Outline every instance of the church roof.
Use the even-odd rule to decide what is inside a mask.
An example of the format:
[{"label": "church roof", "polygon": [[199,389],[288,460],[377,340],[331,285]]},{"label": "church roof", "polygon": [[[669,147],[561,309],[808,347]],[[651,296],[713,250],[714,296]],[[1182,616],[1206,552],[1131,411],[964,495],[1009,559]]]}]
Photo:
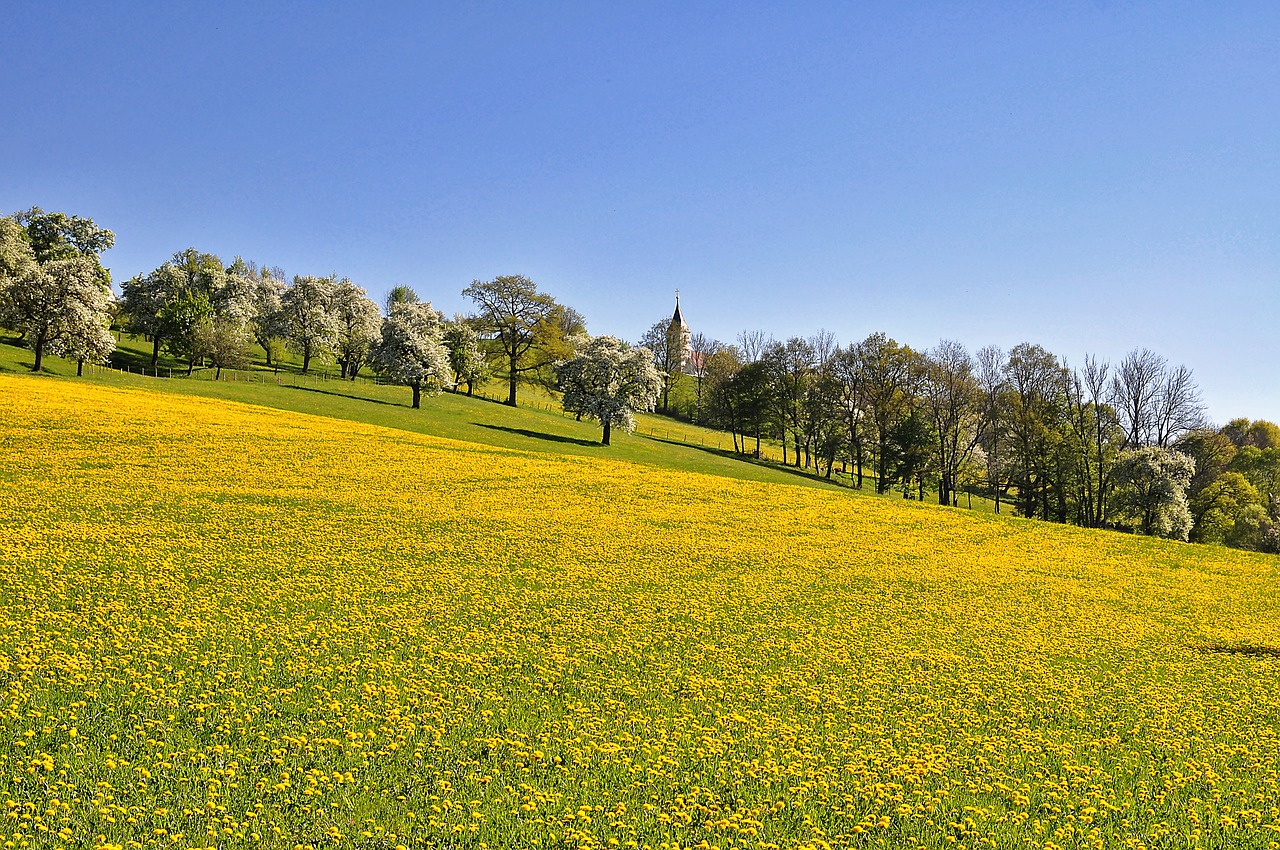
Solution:
[{"label": "church roof", "polygon": [[678,326],[684,328],[688,327],[683,318],[681,312],[678,297],[677,297],[675,309],[671,322],[672,326]]}]

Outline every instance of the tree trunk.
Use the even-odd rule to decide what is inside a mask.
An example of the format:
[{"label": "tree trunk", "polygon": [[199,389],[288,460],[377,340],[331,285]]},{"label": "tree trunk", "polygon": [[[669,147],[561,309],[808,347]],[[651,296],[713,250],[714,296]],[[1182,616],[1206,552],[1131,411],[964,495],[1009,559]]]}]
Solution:
[{"label": "tree trunk", "polygon": [[158,335],[153,335],[152,339],[153,343],[153,349],[150,366],[155,369],[158,363],[158,357],[161,345],[161,337]]},{"label": "tree trunk", "polygon": [[311,355],[310,347],[309,346],[304,349],[303,355],[304,359],[302,373],[304,375],[308,374]]},{"label": "tree trunk", "polygon": [[34,347],[34,358],[33,371],[39,373],[42,368],[44,350],[46,342],[47,332],[43,330],[37,335]]},{"label": "tree trunk", "polygon": [[83,371],[84,359],[77,360],[77,377],[83,377]]},{"label": "tree trunk", "polygon": [[509,382],[509,394],[506,402],[507,406],[516,407],[517,378],[516,365],[513,357],[510,365],[511,367]]},{"label": "tree trunk", "polygon": [[215,380],[220,380],[221,369],[221,365],[218,365],[216,368]]},{"label": "tree trunk", "polygon": [[421,386],[420,383],[415,383],[411,385],[413,397],[412,400],[412,407],[415,409],[420,409]]},{"label": "tree trunk", "polygon": [[606,446],[610,446],[611,430],[611,423],[606,419],[603,424],[603,430],[602,445]]}]

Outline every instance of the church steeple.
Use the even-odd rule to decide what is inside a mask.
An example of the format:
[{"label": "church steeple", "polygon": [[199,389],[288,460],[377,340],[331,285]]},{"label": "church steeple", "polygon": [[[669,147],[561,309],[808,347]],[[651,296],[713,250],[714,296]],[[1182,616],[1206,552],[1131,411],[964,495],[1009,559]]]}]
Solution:
[{"label": "church steeple", "polygon": [[679,363],[681,369],[687,366],[690,360],[691,342],[691,330],[682,315],[679,300],[679,290],[676,290],[676,300],[675,309],[667,331],[668,343],[676,355],[673,360]]},{"label": "church steeple", "polygon": [[680,309],[679,294],[678,288],[675,295],[675,308],[671,323],[672,328],[679,328],[684,331],[688,331],[688,325],[684,320]]}]

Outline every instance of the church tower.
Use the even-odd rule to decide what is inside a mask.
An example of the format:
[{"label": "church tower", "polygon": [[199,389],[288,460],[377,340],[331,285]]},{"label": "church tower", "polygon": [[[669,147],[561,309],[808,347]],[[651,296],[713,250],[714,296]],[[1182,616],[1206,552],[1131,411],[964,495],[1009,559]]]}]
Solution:
[{"label": "church tower", "polygon": [[678,360],[681,369],[687,367],[690,361],[691,341],[691,331],[681,313],[678,290],[676,290],[676,298],[675,309],[667,331],[667,337],[672,346],[673,350],[678,348],[679,355]]}]

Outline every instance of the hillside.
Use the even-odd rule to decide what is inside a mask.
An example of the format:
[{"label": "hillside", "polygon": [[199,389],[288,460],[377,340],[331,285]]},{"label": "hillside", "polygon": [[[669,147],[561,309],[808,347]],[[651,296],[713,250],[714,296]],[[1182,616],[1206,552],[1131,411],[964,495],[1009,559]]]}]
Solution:
[{"label": "hillside", "polygon": [[0,611],[0,799],[9,833],[31,845],[471,847],[1171,846],[1268,847],[1279,829],[1280,678],[1275,559],[1209,546],[1191,546],[606,458],[569,442],[567,455],[449,439],[394,428],[132,387],[0,375]]},{"label": "hillside", "polygon": [[[140,353],[141,342],[124,337],[114,360],[132,371],[87,367],[85,377],[75,380],[76,365],[53,357],[45,361],[49,375],[84,382],[230,400],[282,410],[326,416],[499,447],[592,457],[608,457],[676,470],[703,472],[733,478],[831,488],[831,483],[768,460],[779,455],[776,448],[767,447],[765,462],[758,463],[732,452],[732,440],[727,434],[649,414],[639,414],[637,435],[616,435],[612,447],[600,447],[600,428],[593,422],[578,422],[560,412],[554,400],[534,386],[522,390],[518,410],[497,403],[494,397],[468,398],[447,393],[425,400],[421,410],[411,410],[409,389],[375,384],[365,379],[354,382],[326,378],[323,373],[302,377],[290,363],[279,372],[262,366],[244,372],[229,372],[216,382],[210,369],[200,371],[190,378],[180,377],[186,368],[161,365],[161,377],[139,374],[148,361]],[[29,374],[31,351],[0,341],[0,373]]]}]

